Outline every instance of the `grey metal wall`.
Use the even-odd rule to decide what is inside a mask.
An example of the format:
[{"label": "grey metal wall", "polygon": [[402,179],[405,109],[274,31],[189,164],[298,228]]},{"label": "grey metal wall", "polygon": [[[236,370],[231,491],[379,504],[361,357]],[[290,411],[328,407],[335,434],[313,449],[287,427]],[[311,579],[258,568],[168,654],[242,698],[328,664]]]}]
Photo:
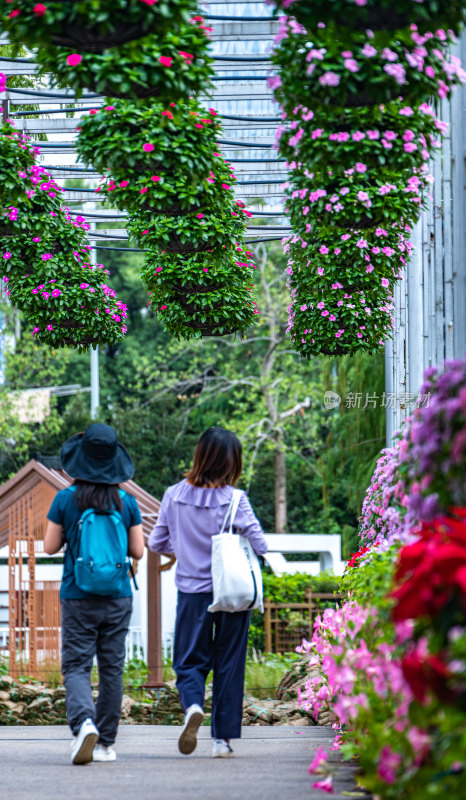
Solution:
[{"label": "grey metal wall", "polygon": [[[465,215],[466,175],[465,165],[466,151],[466,87],[455,89],[450,102],[442,102],[441,118],[450,124],[442,145],[431,165],[431,171],[434,177],[429,207],[423,214],[411,237],[416,248],[407,269],[395,292],[395,327],[393,341],[387,343],[385,353],[386,379],[386,396],[392,398],[386,409],[387,444],[391,443],[393,435],[416,400],[425,367],[444,364],[445,359],[458,358],[466,355],[466,219]],[[457,54],[466,62],[466,32],[456,47]]]}]

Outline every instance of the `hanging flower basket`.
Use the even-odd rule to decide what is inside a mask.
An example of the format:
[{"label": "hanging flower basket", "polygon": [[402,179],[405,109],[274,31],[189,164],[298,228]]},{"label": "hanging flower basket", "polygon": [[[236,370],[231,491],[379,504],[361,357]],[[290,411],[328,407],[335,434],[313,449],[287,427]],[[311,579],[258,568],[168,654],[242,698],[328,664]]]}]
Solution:
[{"label": "hanging flower basket", "polygon": [[220,336],[235,332],[242,334],[257,319],[258,311],[254,295],[253,272],[255,268],[249,251],[245,251],[240,245],[235,245],[221,254],[203,254],[187,256],[147,252],[142,273],[142,278],[149,291],[151,307],[155,308],[163,326],[170,334],[182,339],[187,339],[215,335]]},{"label": "hanging flower basket", "polygon": [[350,294],[343,288],[332,289],[330,282],[316,289],[307,283],[306,275],[292,274],[289,281],[291,296],[288,325],[292,346],[303,356],[307,358],[319,355],[336,355],[351,354],[361,350],[372,352],[383,348],[386,339],[392,337],[393,325],[393,297],[389,290],[382,287],[370,297],[365,291]]},{"label": "hanging flower basket", "polygon": [[143,176],[163,175],[170,179],[183,170],[185,180],[193,176],[203,177],[208,175],[215,161],[216,140],[222,131],[215,110],[204,108],[194,100],[163,103],[138,104],[133,101],[121,100],[105,106],[99,110],[93,109],[80,120],[76,148],[81,161],[102,173],[109,170],[114,181],[119,182]]},{"label": "hanging flower basket", "polygon": [[106,283],[108,271],[101,265],[92,265],[84,255],[70,253],[53,256],[35,264],[33,269],[26,272],[14,271],[3,275],[4,286],[12,304],[22,313],[24,319],[31,327],[32,334],[38,341],[55,347],[72,346],[85,350],[92,344],[111,344],[123,338],[126,331],[126,306],[116,298],[115,293]]},{"label": "hanging flower basket", "polygon": [[398,172],[408,169],[420,168],[441,144],[441,136],[446,127],[444,123],[437,119],[431,106],[425,103],[416,109],[399,103],[391,103],[381,107],[369,107],[358,109],[341,109],[334,112],[327,106],[314,113],[301,106],[294,108],[292,114],[276,134],[279,154],[289,162],[304,163],[309,172],[322,172],[331,168],[333,175],[340,174],[350,167],[363,174],[372,169],[380,170],[395,164]]},{"label": "hanging flower basket", "polygon": [[198,211],[180,216],[160,216],[150,217],[145,214],[131,216],[127,227],[130,237],[134,239],[142,249],[156,248],[174,253],[187,254],[219,249],[230,245],[243,237],[246,227],[247,218],[245,209],[233,199],[233,190],[227,189],[221,201],[204,208],[203,212]]},{"label": "hanging flower basket", "polygon": [[192,0],[101,0],[97,3],[72,0],[47,0],[44,4],[29,0],[12,0],[4,9],[0,18],[1,28],[8,32],[11,43],[35,47],[39,44],[45,47],[53,45],[99,53],[106,48],[117,47],[151,33],[159,36],[182,23],[188,22],[196,7]]},{"label": "hanging flower basket", "polygon": [[[0,188],[0,208],[7,207],[16,203],[18,196],[24,192],[24,180],[34,165],[36,156],[39,149],[31,143],[30,137],[20,131],[16,130],[10,122],[5,122],[0,127],[0,173],[2,177]],[[6,230],[10,227],[1,225]]]},{"label": "hanging flower basket", "polygon": [[379,226],[385,227],[401,222],[410,225],[419,219],[421,209],[425,206],[427,189],[430,184],[430,176],[426,171],[400,172],[386,170],[362,173],[351,167],[341,176],[306,174],[306,170],[298,169],[292,171],[292,184],[287,191],[289,198],[286,205],[294,230],[305,238],[310,231],[312,224],[317,223],[321,226],[370,229]]},{"label": "hanging flower basket", "polygon": [[212,60],[208,53],[209,40],[200,24],[195,21],[182,24],[176,32],[170,31],[159,37],[150,36],[117,48],[110,48],[100,53],[77,52],[66,48],[39,48],[36,56],[43,75],[51,73],[52,86],[67,85],[80,97],[84,88],[108,97],[142,99],[151,97],[167,103],[208,91],[213,73]]},{"label": "hanging flower basket", "polygon": [[125,171],[125,179],[120,181],[110,176],[104,177],[96,192],[105,194],[107,206],[134,213],[144,212],[145,225],[143,229],[149,227],[153,216],[163,214],[171,216],[181,215],[191,212],[202,213],[208,208],[216,208],[232,201],[235,177],[231,165],[218,154],[214,152],[212,169],[206,170],[203,176],[189,175],[181,168],[174,174],[166,174],[163,169],[157,174],[150,174],[131,176]]},{"label": "hanging flower basket", "polygon": [[305,32],[296,32],[289,22],[286,32],[272,55],[272,61],[280,70],[280,75],[268,79],[277,100],[289,115],[298,104],[307,106],[312,97],[312,110],[327,106],[343,108],[381,105],[402,96],[405,104],[417,105],[435,98],[445,98],[453,86],[466,80],[466,76],[458,58],[448,53],[453,39],[444,31],[423,35],[415,30],[400,31],[387,46],[376,42],[366,33],[353,32],[349,40],[332,27],[316,30],[311,37]]},{"label": "hanging flower basket", "polygon": [[334,23],[352,29],[392,31],[404,28],[413,23],[423,28],[434,29],[440,27],[451,28],[457,31],[464,18],[465,9],[463,0],[420,0],[367,0],[361,3],[354,0],[291,0],[273,0],[272,4],[285,13],[291,13],[297,21],[310,30],[315,30],[319,23]]}]

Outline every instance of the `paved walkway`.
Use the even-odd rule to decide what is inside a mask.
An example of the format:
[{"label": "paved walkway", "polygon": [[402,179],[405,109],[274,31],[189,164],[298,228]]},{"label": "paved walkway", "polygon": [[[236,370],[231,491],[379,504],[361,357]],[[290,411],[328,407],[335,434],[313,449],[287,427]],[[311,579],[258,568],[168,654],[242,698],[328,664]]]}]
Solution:
[{"label": "paved walkway", "polygon": [[[70,761],[69,730],[63,726],[0,727],[1,797],[7,800],[196,800],[323,800],[328,795],[312,788],[313,777],[308,775],[307,768],[318,745],[329,746],[333,738],[333,732],[327,728],[279,726],[275,727],[247,727],[243,729],[243,738],[234,742],[235,759],[211,759],[210,728],[201,728],[197,750],[190,756],[181,756],[177,749],[178,726],[121,726],[117,742],[118,760],[114,763],[73,766]],[[353,790],[353,768],[343,765],[334,779],[334,800],[343,800],[342,792]],[[332,753],[333,760],[339,761],[338,756]]]}]

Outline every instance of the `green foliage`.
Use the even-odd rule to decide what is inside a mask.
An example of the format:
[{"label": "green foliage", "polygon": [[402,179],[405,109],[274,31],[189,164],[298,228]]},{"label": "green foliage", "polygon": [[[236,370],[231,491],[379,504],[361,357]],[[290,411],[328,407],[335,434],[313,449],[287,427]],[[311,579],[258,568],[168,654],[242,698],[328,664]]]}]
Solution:
[{"label": "green foliage", "polygon": [[184,256],[180,254],[148,252],[145,264],[141,274],[151,296],[151,303],[156,306],[159,317],[166,331],[177,337],[186,339],[208,335],[222,335],[233,332],[244,333],[252,323],[257,313],[252,284],[254,265],[247,255],[245,261],[240,261],[242,250],[237,244],[224,253],[216,254]]},{"label": "green foliage", "polygon": [[[194,100],[171,103],[167,106],[154,100],[148,104],[140,105],[132,101],[123,100],[115,102],[81,118],[79,135],[76,142],[76,148],[82,163],[104,173],[108,168],[113,179],[117,183],[127,180],[131,183],[144,175],[146,183],[154,176],[161,176],[161,188],[168,178],[182,172],[184,181],[189,185],[193,178],[205,179],[217,158],[214,153],[220,125],[213,110],[207,110]],[[140,199],[146,203],[150,200],[150,195]]]},{"label": "green foliage", "polygon": [[195,12],[196,4],[189,0],[159,0],[154,5],[136,0],[102,0],[90,3],[86,0],[47,0],[46,5],[37,3],[33,0],[13,0],[9,5],[5,4],[1,14],[0,21],[2,30],[7,31],[11,42],[36,47],[39,42],[44,46],[57,43],[73,45],[79,49],[79,45],[91,45],[93,51],[98,51],[108,47],[113,43],[117,44],[136,39],[153,30],[160,32],[167,31],[183,22],[188,22],[191,14]]},{"label": "green foliage", "polygon": [[[452,28],[458,32],[459,23],[464,19],[464,0],[425,0],[421,3],[410,0],[369,0],[365,3],[356,3],[352,0],[296,0],[293,4],[293,15],[301,24],[310,29],[315,29],[319,23],[335,22],[342,26],[370,30],[398,28],[414,24],[429,30],[439,27]],[[289,3],[282,0],[273,0],[276,7],[288,13]]]},{"label": "green foliage", "polygon": [[152,97],[169,102],[195,95],[208,89],[213,72],[212,60],[208,54],[209,41],[198,21],[181,24],[157,37],[151,36],[97,53],[83,50],[79,62],[70,64],[68,59],[76,54],[76,48],[40,46],[36,55],[42,75],[51,74],[52,86],[69,86],[79,98],[82,94],[82,90],[86,89],[108,97],[127,98],[145,98]]},{"label": "green foliage", "polygon": [[134,655],[131,659],[125,662],[123,673],[123,684],[125,690],[130,688],[134,690],[140,689],[147,681],[149,673],[149,669],[144,660]]},{"label": "green foliage", "polygon": [[[316,576],[300,573],[279,576],[269,573],[263,572],[264,597],[275,603],[303,603],[307,602],[306,592],[310,590],[315,593],[340,592],[340,578],[330,573],[323,572]],[[249,632],[248,648],[262,652],[264,649],[264,616],[258,611],[252,611]],[[287,609],[279,609],[279,617],[287,619],[290,627],[301,627],[302,623],[301,615]],[[325,601],[326,606],[332,605],[331,601]]]}]

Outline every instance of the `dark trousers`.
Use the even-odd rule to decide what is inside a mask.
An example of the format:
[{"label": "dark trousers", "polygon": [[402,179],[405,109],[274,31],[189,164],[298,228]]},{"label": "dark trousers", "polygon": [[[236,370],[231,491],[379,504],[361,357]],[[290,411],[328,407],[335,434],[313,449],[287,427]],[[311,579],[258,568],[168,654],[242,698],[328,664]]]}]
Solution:
[{"label": "dark trousers", "polygon": [[[94,721],[100,733],[99,743],[108,746],[114,743],[121,714],[121,706],[123,691],[123,670],[125,658],[125,641],[132,610],[132,597],[114,598],[93,596],[85,599],[61,599],[62,629],[62,670],[66,692],[66,713],[71,730],[76,736],[83,721],[88,717]],[[99,672],[99,690],[97,702],[93,700],[90,680],[94,656],[97,656]]]},{"label": "dark trousers", "polygon": [[212,601],[212,593],[202,593],[190,594],[179,591],[176,618],[173,666],[177,676],[176,684],[184,710],[194,703],[203,706],[206,680],[209,672],[213,669],[212,736],[219,739],[240,738],[241,732],[242,712],[245,666],[250,612],[208,612],[207,608]]}]

